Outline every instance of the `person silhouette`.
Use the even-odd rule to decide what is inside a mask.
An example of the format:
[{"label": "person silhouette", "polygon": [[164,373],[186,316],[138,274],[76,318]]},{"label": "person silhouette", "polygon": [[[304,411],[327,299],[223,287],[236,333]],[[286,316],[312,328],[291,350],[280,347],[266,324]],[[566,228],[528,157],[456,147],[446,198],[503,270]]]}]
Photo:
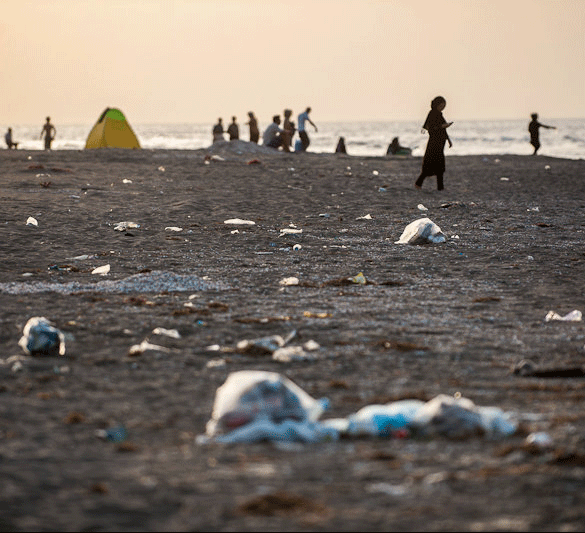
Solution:
[{"label": "person silhouette", "polygon": [[444,190],[443,177],[445,170],[445,164],[444,147],[446,140],[452,148],[452,143],[447,132],[447,128],[451,126],[454,122],[446,122],[442,113],[446,106],[446,100],[442,96],[438,96],[431,101],[431,109],[422,128],[428,132],[429,137],[424,155],[421,174],[415,183],[415,188],[421,189],[425,178],[432,175],[437,175],[437,190]]},{"label": "person silhouette", "polygon": [[347,153],[345,144],[345,140],[344,137],[339,137],[338,143],[335,150],[335,153],[340,153],[345,154]]},{"label": "person silhouette", "polygon": [[248,112],[249,121],[245,124],[249,126],[249,130],[250,142],[258,144],[260,134],[257,120],[253,112]]},{"label": "person silhouette", "polygon": [[299,135],[302,145],[303,151],[306,151],[310,144],[310,140],[306,132],[305,127],[305,122],[308,121],[314,128],[316,132],[318,131],[317,126],[313,123],[309,117],[309,113],[311,112],[311,108],[307,107],[305,111],[298,116],[298,131]]},{"label": "person silhouette", "polygon": [[7,146],[8,149],[13,149],[11,148],[17,149],[18,143],[13,142],[12,135],[12,128],[9,127],[6,134],[5,135],[5,139]]},{"label": "person silhouette", "polygon": [[263,134],[263,145],[276,149],[282,146],[285,138],[282,134],[283,131],[280,127],[281,120],[279,115],[273,115],[273,122],[268,126]]},{"label": "person silhouette", "polygon": [[51,144],[54,139],[56,135],[56,128],[52,125],[50,121],[50,117],[46,117],[46,122],[43,126],[40,136],[41,139],[44,136],[45,145],[44,150],[51,150]]},{"label": "person silhouette", "polygon": [[232,123],[228,126],[227,131],[229,138],[230,141],[239,139],[239,128],[237,123],[236,122],[236,118],[234,115],[232,118]]},{"label": "person silhouette", "polygon": [[410,155],[412,151],[410,148],[400,145],[398,137],[394,137],[392,141],[388,147],[386,155]]},{"label": "person silhouette", "polygon": [[288,109],[284,109],[284,115],[283,130],[282,134],[283,138],[283,142],[282,146],[284,152],[290,152],[290,148],[292,144],[292,140],[294,136],[296,130],[294,122],[291,119],[292,114],[292,110]]},{"label": "person silhouette", "polygon": [[213,143],[225,140],[223,135],[224,133],[222,118],[218,118],[218,123],[214,125],[212,132],[213,136]]},{"label": "person silhouette", "polygon": [[538,122],[538,114],[534,112],[531,116],[531,121],[529,124],[528,129],[530,136],[530,144],[534,147],[534,151],[532,155],[536,155],[541,145],[539,139],[539,128],[543,127],[547,129],[556,129],[556,127],[552,126],[545,125]]}]

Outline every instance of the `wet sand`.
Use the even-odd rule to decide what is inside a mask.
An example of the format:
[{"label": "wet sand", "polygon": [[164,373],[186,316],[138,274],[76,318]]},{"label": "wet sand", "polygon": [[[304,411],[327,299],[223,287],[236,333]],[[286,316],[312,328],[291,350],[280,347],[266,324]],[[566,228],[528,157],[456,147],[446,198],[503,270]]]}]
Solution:
[{"label": "wet sand", "polygon": [[[585,366],[585,328],[582,322],[544,322],[547,312],[585,311],[585,162],[533,156],[447,156],[446,191],[438,192],[431,177],[420,192],[413,188],[422,160],[315,154],[281,154],[244,143],[223,143],[206,151],[0,151],[1,240],[0,283],[0,530],[45,530],[582,530],[585,526],[585,381],[581,378],[539,378],[514,375],[510,368],[525,358],[542,368]],[[197,445],[210,416],[215,392],[230,372],[244,369],[272,370],[284,374],[316,398],[329,397],[331,408],[324,418],[347,416],[368,404],[459,393],[480,405],[492,405],[518,414],[523,421],[519,434],[506,440],[350,440],[314,445]],[[298,343],[313,340],[320,344],[316,361],[282,364],[265,357],[236,353],[237,341],[296,330]],[[44,315],[66,334],[66,354],[61,357],[27,357],[17,344],[27,319]],[[407,224],[425,215],[441,227],[448,242],[425,246],[394,245]],[[523,445],[527,433],[545,430],[555,441],[552,450],[539,451]],[[128,430],[123,442],[104,442],[95,432],[120,425]],[[129,348],[145,340],[164,348],[131,355]],[[156,327],[179,330],[180,340],[152,334]],[[361,271],[368,285],[343,284]],[[113,228],[123,220],[141,225],[122,232]],[[223,222],[235,217],[256,223],[237,227]],[[298,276],[299,286],[282,287],[280,279]],[[103,277],[91,271],[108,263],[111,271]],[[285,228],[302,229],[302,233],[282,234]],[[225,160],[204,161],[215,153]],[[25,225],[30,215],[39,226]]]}]

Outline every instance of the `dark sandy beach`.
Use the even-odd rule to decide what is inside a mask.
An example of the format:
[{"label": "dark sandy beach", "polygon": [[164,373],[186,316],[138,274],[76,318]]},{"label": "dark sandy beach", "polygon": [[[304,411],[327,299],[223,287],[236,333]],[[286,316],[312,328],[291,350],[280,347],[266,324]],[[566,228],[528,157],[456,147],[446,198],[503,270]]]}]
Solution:
[{"label": "dark sandy beach", "polygon": [[[583,530],[585,526],[585,379],[516,376],[510,369],[524,358],[543,368],[585,366],[585,328],[583,322],[544,322],[547,312],[585,311],[585,161],[525,156],[448,156],[444,191],[438,192],[432,177],[419,192],[412,186],[420,171],[421,158],[396,159],[317,154],[281,154],[243,144],[223,143],[207,151],[0,151],[0,323],[0,530],[128,531],[249,530]],[[268,443],[222,446],[195,443],[210,416],[216,390],[233,370],[260,369],[283,373],[315,398],[328,397],[332,406],[324,418],[346,416],[367,405],[407,398],[431,399],[439,393],[463,395],[481,406],[496,406],[522,417],[520,433],[507,439],[360,439],[321,444],[278,446]],[[262,356],[235,353],[237,341],[296,330],[299,342],[313,340],[320,344],[316,361],[282,364]],[[30,357],[17,345],[26,321],[44,315],[67,335],[64,357]],[[394,244],[407,224],[425,215],[442,228],[448,242],[418,247]],[[523,444],[527,433],[546,431],[555,442],[550,450],[536,450]],[[121,425],[128,430],[123,442],[104,442],[95,431]],[[146,340],[167,349],[129,355],[130,347]],[[151,333],[156,327],[179,330],[179,340]],[[341,283],[361,271],[369,282],[366,286]],[[237,226],[223,224],[233,218],[255,221],[255,225]],[[117,232],[115,224],[126,220],[141,225]],[[280,279],[298,276],[299,286],[282,287]],[[104,277],[91,271],[108,263],[111,271]],[[302,229],[302,233],[282,234],[283,228]],[[206,154],[225,159],[205,162]],[[25,225],[34,216],[39,226]]]}]

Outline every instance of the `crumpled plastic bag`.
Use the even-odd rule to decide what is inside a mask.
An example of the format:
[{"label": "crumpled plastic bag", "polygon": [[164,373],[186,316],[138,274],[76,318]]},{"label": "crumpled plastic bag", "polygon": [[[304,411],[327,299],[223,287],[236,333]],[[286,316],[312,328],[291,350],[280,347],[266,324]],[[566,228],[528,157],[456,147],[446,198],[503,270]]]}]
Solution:
[{"label": "crumpled plastic bag", "polygon": [[574,310],[566,315],[562,316],[552,310],[547,313],[545,317],[545,322],[554,321],[559,321],[576,322],[582,320],[582,312],[578,310]]},{"label": "crumpled plastic bag", "polygon": [[328,399],[316,400],[287,378],[277,373],[265,371],[244,370],[230,374],[223,385],[217,389],[212,415],[206,426],[206,436],[217,442],[229,443],[240,442],[255,442],[264,440],[314,442],[338,439],[338,432],[321,424],[317,421],[328,405]]},{"label": "crumpled plastic bag", "polygon": [[409,425],[410,429],[420,436],[430,437],[440,435],[453,439],[463,439],[475,436],[486,436],[494,438],[509,436],[515,433],[518,425],[498,407],[478,407],[469,399],[462,397],[458,398],[441,394],[429,401],[420,408]]},{"label": "crumpled plastic bag", "polygon": [[18,343],[22,348],[26,354],[31,355],[56,356],[65,354],[65,337],[63,333],[52,325],[50,321],[43,317],[32,317],[27,322],[23,330],[23,335]]},{"label": "crumpled plastic bag", "polygon": [[421,218],[407,225],[398,241],[395,241],[395,244],[417,244],[440,243],[445,242],[446,239],[439,226],[434,223],[428,218]]}]

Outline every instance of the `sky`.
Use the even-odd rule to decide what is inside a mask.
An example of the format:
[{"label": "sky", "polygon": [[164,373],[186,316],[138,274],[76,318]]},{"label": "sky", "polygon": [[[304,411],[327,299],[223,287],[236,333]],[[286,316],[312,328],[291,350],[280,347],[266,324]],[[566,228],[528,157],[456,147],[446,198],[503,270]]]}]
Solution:
[{"label": "sky", "polygon": [[296,115],[311,105],[313,121],[424,120],[432,98],[440,94],[448,100],[445,116],[450,120],[526,118],[537,111],[542,119],[585,117],[585,0],[127,0],[17,0],[3,3],[0,25],[0,123],[41,125],[48,114],[56,124],[93,124],[105,107],[120,107],[131,123],[214,123],[219,116],[227,123],[234,114],[242,124],[251,110],[263,121],[289,107]]}]

